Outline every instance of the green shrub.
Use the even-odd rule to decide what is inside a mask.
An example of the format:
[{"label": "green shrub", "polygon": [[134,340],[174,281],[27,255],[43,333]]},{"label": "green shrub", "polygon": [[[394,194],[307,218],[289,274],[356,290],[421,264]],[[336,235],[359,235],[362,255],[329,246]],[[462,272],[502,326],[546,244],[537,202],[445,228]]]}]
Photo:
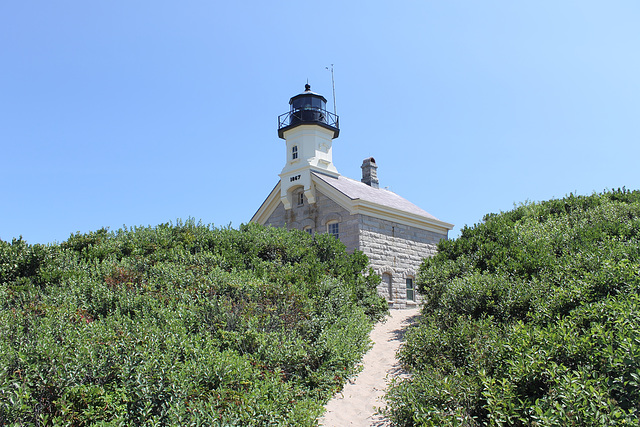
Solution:
[{"label": "green shrub", "polygon": [[439,243],[437,255],[422,264],[416,284],[426,297],[420,324],[410,332],[398,356],[413,376],[409,379],[396,382],[387,395],[390,416],[399,425],[508,425],[512,426],[583,425],[638,425],[640,410],[640,192],[622,189],[589,196],[569,196],[563,199],[522,205],[509,212],[487,215],[481,224],[464,228],[459,239]]},{"label": "green shrub", "polygon": [[368,344],[368,334],[373,323],[387,312],[384,300],[376,295],[377,277],[366,270],[368,261],[362,253],[347,254],[343,245],[334,238],[253,225],[219,229],[188,221],[149,227],[75,234],[60,245],[29,245],[21,239],[0,243],[0,425],[315,425],[326,401],[354,371]]}]

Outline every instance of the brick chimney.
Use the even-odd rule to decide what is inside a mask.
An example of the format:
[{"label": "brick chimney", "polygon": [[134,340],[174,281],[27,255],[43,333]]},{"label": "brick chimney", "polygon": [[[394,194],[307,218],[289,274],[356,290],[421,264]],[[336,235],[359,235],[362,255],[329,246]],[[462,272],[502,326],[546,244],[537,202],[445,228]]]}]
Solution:
[{"label": "brick chimney", "polygon": [[371,158],[364,159],[361,167],[362,169],[362,177],[361,182],[362,182],[374,188],[379,188],[379,183],[377,175],[377,167],[374,157],[369,157]]}]

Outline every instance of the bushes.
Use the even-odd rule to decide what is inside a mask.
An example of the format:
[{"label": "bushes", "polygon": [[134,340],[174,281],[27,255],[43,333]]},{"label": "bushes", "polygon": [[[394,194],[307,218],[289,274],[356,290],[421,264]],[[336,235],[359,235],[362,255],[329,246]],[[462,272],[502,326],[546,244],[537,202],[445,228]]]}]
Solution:
[{"label": "bushes", "polygon": [[621,190],[586,196],[569,196],[564,199],[520,206],[510,212],[487,215],[482,223],[462,231],[460,239],[440,243],[438,255],[423,262],[416,284],[426,297],[421,324],[408,334],[406,343],[399,355],[402,362],[413,374],[412,379],[397,382],[387,395],[392,418],[398,425],[594,425],[637,425],[640,412],[640,227],[640,192]]},{"label": "bushes", "polygon": [[376,293],[376,276],[363,274],[368,261],[361,253],[347,254],[341,244],[333,238],[249,225],[238,230],[213,228],[189,222],[171,225],[76,234],[60,245],[29,245],[21,240],[0,243],[0,424],[65,425],[113,424],[120,425],[314,425],[324,403],[354,370],[368,344],[368,335],[372,322],[385,314],[385,303]]}]

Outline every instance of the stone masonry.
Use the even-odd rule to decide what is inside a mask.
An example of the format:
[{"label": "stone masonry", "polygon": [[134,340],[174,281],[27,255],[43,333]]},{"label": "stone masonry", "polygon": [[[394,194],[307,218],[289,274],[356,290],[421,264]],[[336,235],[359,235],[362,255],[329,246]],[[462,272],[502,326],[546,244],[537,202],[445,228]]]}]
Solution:
[{"label": "stone masonry", "polygon": [[371,268],[384,279],[378,288],[379,294],[385,297],[392,308],[403,308],[417,303],[412,301],[407,301],[406,286],[406,278],[414,279],[414,287],[416,274],[423,259],[436,253],[436,246],[439,241],[447,238],[446,234],[441,234],[362,214],[352,214],[322,193],[317,191],[315,204],[309,204],[305,198],[302,204],[297,203],[302,189],[293,192],[293,207],[287,211],[281,203],[266,221],[264,225],[311,231],[315,233],[327,233],[327,224],[336,221],[339,225],[339,236],[349,252],[360,250],[369,258]]},{"label": "stone masonry", "polygon": [[406,279],[413,279],[415,284],[416,275],[420,266],[424,259],[435,254],[437,243],[442,239],[446,239],[448,236],[385,220],[361,214],[359,220],[360,234],[359,249],[369,258],[371,266],[377,274],[383,277],[383,281],[378,288],[379,294],[385,296],[391,307],[400,308],[415,304],[419,299],[419,294],[415,301],[408,301],[406,293]]}]

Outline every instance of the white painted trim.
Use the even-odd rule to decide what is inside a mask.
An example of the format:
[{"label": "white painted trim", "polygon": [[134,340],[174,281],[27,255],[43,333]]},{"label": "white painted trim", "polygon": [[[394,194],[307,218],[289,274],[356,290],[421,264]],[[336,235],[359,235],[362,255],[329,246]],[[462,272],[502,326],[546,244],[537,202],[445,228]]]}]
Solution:
[{"label": "white painted trim", "polygon": [[365,200],[357,199],[353,201],[354,206],[353,211],[357,213],[363,214],[422,229],[435,232],[441,234],[447,234],[454,226],[439,220],[424,217],[396,209],[376,204]]}]

